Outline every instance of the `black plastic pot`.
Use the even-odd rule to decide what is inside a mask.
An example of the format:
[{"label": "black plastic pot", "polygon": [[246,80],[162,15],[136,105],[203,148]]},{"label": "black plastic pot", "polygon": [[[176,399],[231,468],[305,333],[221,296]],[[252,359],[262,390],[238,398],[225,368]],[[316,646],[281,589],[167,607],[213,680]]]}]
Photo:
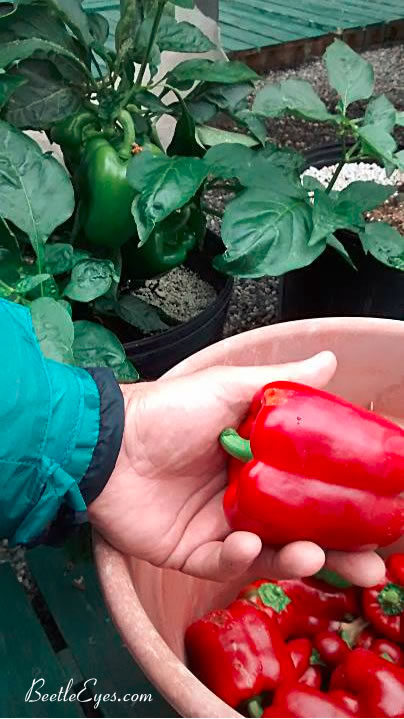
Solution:
[{"label": "black plastic pot", "polygon": [[157,378],[176,364],[201,349],[222,339],[223,331],[233,287],[233,279],[213,270],[210,260],[219,253],[223,252],[224,247],[220,239],[212,233],[208,232],[205,242],[205,249],[203,253],[195,252],[190,255],[185,265],[214,287],[218,293],[216,300],[202,312],[191,320],[161,334],[123,343],[127,354],[143,378],[148,379]]},{"label": "black plastic pot", "polygon": [[[287,273],[281,280],[279,321],[285,321],[318,317],[339,316],[366,316],[404,319],[404,272],[387,267],[369,255],[365,254],[357,235],[346,231],[340,231],[335,234],[349,252],[358,270],[351,268],[332,248],[327,248],[321,256],[308,267]],[[334,164],[340,159],[340,146],[330,145],[310,151],[306,154],[307,166],[321,167]]]}]

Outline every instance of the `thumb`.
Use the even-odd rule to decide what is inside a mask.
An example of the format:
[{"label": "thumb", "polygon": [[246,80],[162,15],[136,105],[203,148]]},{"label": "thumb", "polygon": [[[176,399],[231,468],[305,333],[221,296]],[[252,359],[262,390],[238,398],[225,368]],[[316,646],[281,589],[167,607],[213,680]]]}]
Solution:
[{"label": "thumb", "polygon": [[280,380],[286,380],[298,382],[319,388],[325,387],[334,375],[337,367],[337,359],[331,351],[323,351],[305,360],[277,365],[268,365],[248,367],[224,367],[218,366],[209,370],[214,374],[219,386],[226,392],[227,397],[232,397],[236,403],[249,403],[254,393],[266,384]]}]

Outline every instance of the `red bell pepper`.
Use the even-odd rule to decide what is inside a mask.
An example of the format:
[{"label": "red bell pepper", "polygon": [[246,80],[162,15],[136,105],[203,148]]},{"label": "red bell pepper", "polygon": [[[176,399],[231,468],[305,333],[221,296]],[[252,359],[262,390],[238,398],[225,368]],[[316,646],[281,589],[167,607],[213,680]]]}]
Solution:
[{"label": "red bell pepper", "polygon": [[292,717],[309,718],[324,717],[330,719],[342,717],[351,717],[356,715],[349,710],[342,707],[342,701],[338,695],[336,702],[333,697],[315,689],[298,683],[290,684],[285,683],[278,688],[275,694],[273,703],[270,708],[264,711],[263,717]]},{"label": "red bell pepper", "polygon": [[289,652],[282,638],[276,623],[261,610],[248,601],[237,600],[227,608],[212,611],[188,627],[185,636],[185,645],[191,669],[201,681],[219,697],[233,707],[250,700],[266,691],[273,691],[281,681],[294,679],[296,674]]},{"label": "red bell pepper", "polygon": [[306,617],[311,614],[316,617],[337,620],[342,620],[348,615],[352,617],[357,616],[360,610],[360,590],[352,586],[341,588],[335,587],[320,579],[311,578],[279,580],[278,585],[283,588],[292,601],[296,616]]},{"label": "red bell pepper", "polygon": [[347,710],[351,712],[355,715],[359,715],[359,702],[357,698],[353,695],[343,690],[335,690],[328,693],[328,697],[332,699],[336,703]]},{"label": "red bell pepper", "polygon": [[330,667],[335,667],[342,663],[346,655],[350,650],[347,644],[341,636],[336,632],[322,632],[314,637],[314,647],[318,652],[321,659]]},{"label": "red bell pepper", "polygon": [[326,630],[332,631],[338,629],[341,621],[348,616],[357,616],[359,612],[359,591],[356,587],[348,586],[341,587],[332,586],[323,580],[310,577],[302,579],[274,580],[261,579],[251,583],[241,590],[238,598],[247,599],[263,610],[271,617],[276,618],[282,634],[286,638],[293,637],[311,636]]},{"label": "red bell pepper", "polygon": [[299,679],[309,667],[312,654],[312,644],[310,640],[306,638],[299,638],[289,641],[287,644],[293,664],[296,670],[296,675]]},{"label": "red bell pepper", "polygon": [[250,442],[239,437],[235,430],[227,429],[221,435],[222,446],[232,455],[248,462],[239,470],[231,473],[230,496],[225,496],[224,507],[230,526],[236,530],[256,531],[264,542],[277,546],[297,540],[311,540],[328,549],[353,550],[374,546],[384,546],[399,538],[404,531],[404,500],[399,495],[404,489],[404,431],[389,421],[326,392],[291,382],[276,382],[265,386],[261,392],[261,406],[253,423],[250,419],[259,404],[256,397],[249,416]]},{"label": "red bell pepper", "polygon": [[391,641],[383,638],[379,639],[375,639],[371,646],[371,651],[375,653],[379,656],[399,666],[404,667],[404,652],[398,645]]},{"label": "red bell pepper", "polygon": [[343,663],[335,671],[331,678],[330,685],[332,689],[346,689],[356,695],[359,700],[361,715],[367,717],[404,717],[404,669],[378,656],[369,650],[356,649],[348,653]]},{"label": "red bell pepper", "polygon": [[295,617],[293,636],[298,636],[313,637],[323,631],[338,631],[340,627],[341,623],[339,620],[325,618],[308,615],[299,615]]},{"label": "red bell pepper", "polygon": [[242,589],[237,598],[250,601],[266,613],[271,618],[275,619],[283,637],[289,637],[294,626],[295,612],[292,600],[278,582],[262,579],[251,583]]},{"label": "red bell pepper", "polygon": [[323,681],[323,675],[322,670],[320,665],[313,665],[308,667],[304,674],[299,678],[299,682],[305,685],[316,689],[320,689],[322,685]]},{"label": "red bell pepper", "polygon": [[364,590],[362,594],[363,612],[365,616],[378,633],[395,642],[404,642],[404,554],[396,554],[390,556],[386,563],[387,572],[385,580],[380,584]]}]

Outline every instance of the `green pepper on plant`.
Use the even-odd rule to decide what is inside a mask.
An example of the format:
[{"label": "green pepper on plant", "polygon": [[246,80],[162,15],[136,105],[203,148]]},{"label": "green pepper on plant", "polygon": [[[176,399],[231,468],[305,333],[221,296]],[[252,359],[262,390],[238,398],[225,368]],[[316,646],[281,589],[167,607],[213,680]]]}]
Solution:
[{"label": "green pepper on plant", "polygon": [[175,212],[169,217],[158,225],[145,244],[140,249],[137,245],[137,235],[129,240],[122,249],[125,270],[128,277],[135,279],[148,279],[168,272],[185,261],[190,251],[195,248],[205,233],[205,223],[200,222],[201,211],[189,206]]},{"label": "green pepper on plant", "polygon": [[70,172],[73,174],[80,163],[84,147],[85,130],[98,127],[97,118],[93,112],[84,110],[67,117],[51,127],[50,134],[50,139],[61,147],[66,165]]}]

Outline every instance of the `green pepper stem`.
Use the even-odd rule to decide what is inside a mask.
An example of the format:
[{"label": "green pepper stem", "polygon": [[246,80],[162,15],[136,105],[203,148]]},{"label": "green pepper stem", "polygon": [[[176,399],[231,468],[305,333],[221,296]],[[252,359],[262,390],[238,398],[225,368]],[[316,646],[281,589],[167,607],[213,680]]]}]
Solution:
[{"label": "green pepper stem", "polygon": [[247,702],[246,706],[246,710],[248,717],[257,718],[259,719],[263,714],[263,708],[260,700],[257,696]]},{"label": "green pepper stem", "polygon": [[132,147],[135,142],[136,138],[136,134],[133,120],[130,114],[127,110],[121,110],[118,115],[117,118],[123,129],[124,135],[121,146],[118,153],[120,158],[124,160],[128,160],[132,154]]},{"label": "green pepper stem", "polygon": [[221,445],[226,452],[232,456],[244,462],[247,462],[253,459],[253,455],[251,449],[249,440],[241,437],[234,428],[227,428],[220,434],[220,441]]}]

